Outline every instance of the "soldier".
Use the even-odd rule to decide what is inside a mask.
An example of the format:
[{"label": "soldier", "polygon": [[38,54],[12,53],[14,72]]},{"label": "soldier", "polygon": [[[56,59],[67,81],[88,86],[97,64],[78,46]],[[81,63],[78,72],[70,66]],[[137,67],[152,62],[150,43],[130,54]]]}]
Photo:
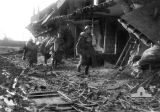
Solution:
[{"label": "soldier", "polygon": [[91,26],[87,25],[84,30],[86,32],[81,32],[81,33],[76,46],[76,51],[79,56],[80,56],[80,60],[78,65],[77,67],[77,71],[80,72],[80,68],[81,66],[85,66],[85,75],[88,75],[89,66],[96,67],[97,67],[97,63],[95,51],[92,44],[92,39],[91,30]]},{"label": "soldier", "polygon": [[27,55],[29,62],[29,67],[33,67],[33,63],[37,63],[37,46],[33,43],[33,39],[30,39],[30,40],[26,42],[24,48],[23,47],[24,50],[22,59],[25,60]]},{"label": "soldier", "polygon": [[62,62],[61,63],[62,59],[62,54],[63,52],[62,45],[64,45],[64,42],[60,34],[60,32],[58,32],[58,36],[54,38],[53,45],[50,50],[51,51],[52,61],[52,67],[55,68],[56,68],[58,63],[61,64]]},{"label": "soldier", "polygon": [[47,44],[51,38],[50,34],[48,34],[48,35],[43,41],[40,47],[40,51],[41,53],[44,57],[44,61],[47,66],[47,61],[51,56],[49,53],[49,48]]}]

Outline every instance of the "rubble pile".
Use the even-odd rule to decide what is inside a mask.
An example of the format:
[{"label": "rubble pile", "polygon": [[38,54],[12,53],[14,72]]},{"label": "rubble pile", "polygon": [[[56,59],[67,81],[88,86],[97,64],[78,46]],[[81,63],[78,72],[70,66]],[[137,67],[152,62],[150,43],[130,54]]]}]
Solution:
[{"label": "rubble pile", "polygon": [[11,61],[13,60],[5,57],[0,56],[0,70],[1,76],[0,74],[1,79],[0,86],[1,94],[0,98],[3,104],[4,102],[5,106],[2,106],[1,109],[5,112],[17,112],[17,109],[20,112],[29,112],[33,109],[29,108],[31,105],[29,99],[28,101],[25,95],[27,94],[20,88],[20,85],[22,84],[18,83],[18,81],[21,76],[21,72],[22,74],[23,69],[17,66],[16,65],[16,64]]},{"label": "rubble pile", "polygon": [[[105,73],[106,76],[101,75],[103,72],[94,70],[91,72],[96,74],[90,76],[92,77],[84,78],[75,75],[76,71],[71,76],[70,72],[58,71],[51,71],[43,66],[39,65],[34,69],[26,68],[25,62],[22,62],[20,54],[16,54],[16,56],[10,55],[0,56],[0,81],[0,95],[0,102],[2,102],[1,107],[5,111],[9,109],[16,112],[18,108],[20,112],[34,112],[38,111],[43,112],[57,111],[74,112],[103,112],[107,111],[112,112],[125,112],[123,111],[132,112],[145,112],[160,111],[160,107],[159,106],[160,102],[159,95],[160,95],[159,90],[160,85],[159,82],[159,78],[158,74],[154,79],[150,80],[153,73],[149,72],[145,72],[140,78],[136,79],[129,75],[131,69],[127,68],[122,71],[118,71],[113,69],[109,70]],[[135,94],[142,85],[147,93],[153,97],[141,98],[132,97],[132,94]],[[49,97],[45,104],[44,102],[36,103],[43,97]],[[8,105],[5,99],[13,101],[13,106]],[[60,99],[62,103],[57,104]],[[65,65],[66,70],[69,66]],[[34,100],[32,98],[39,97]],[[56,101],[57,103],[52,104],[52,103]],[[51,103],[46,103],[48,102],[53,102]],[[71,61],[69,64],[71,65]],[[5,101],[1,101],[2,99]]]}]

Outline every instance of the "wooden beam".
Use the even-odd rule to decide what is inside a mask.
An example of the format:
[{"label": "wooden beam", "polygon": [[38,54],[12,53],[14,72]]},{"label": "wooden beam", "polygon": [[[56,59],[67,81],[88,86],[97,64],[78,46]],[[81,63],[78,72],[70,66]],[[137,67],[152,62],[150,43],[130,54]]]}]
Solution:
[{"label": "wooden beam", "polygon": [[100,12],[94,12],[92,13],[96,15],[109,16],[110,14],[111,13]]},{"label": "wooden beam", "polygon": [[125,55],[120,65],[121,67],[123,65],[124,61],[125,61],[127,56],[128,56],[129,52],[132,48],[132,46],[131,44],[128,48],[127,46],[127,50]]},{"label": "wooden beam", "polygon": [[114,54],[118,53],[117,52],[117,37],[118,29],[116,29],[116,33],[115,40],[115,47]]},{"label": "wooden beam", "polygon": [[105,22],[105,26],[104,39],[104,54],[106,51],[106,35],[107,25],[107,21],[106,23],[107,19]]},{"label": "wooden beam", "polygon": [[77,35],[76,37],[77,33],[76,34],[77,30],[76,25],[75,27],[75,32],[74,45],[74,58],[76,58],[76,47],[77,39]]},{"label": "wooden beam", "polygon": [[[90,23],[91,25],[92,21],[93,20],[81,20],[77,21],[69,20],[65,20],[65,22],[73,24],[77,25],[75,24],[86,24]],[[93,24],[96,24],[100,21],[97,20],[93,22],[95,23]]]},{"label": "wooden beam", "polygon": [[127,43],[126,44],[118,60],[115,66],[118,66],[125,52],[128,48],[127,48],[129,44],[129,42],[130,42],[132,38],[131,34],[130,36]]}]

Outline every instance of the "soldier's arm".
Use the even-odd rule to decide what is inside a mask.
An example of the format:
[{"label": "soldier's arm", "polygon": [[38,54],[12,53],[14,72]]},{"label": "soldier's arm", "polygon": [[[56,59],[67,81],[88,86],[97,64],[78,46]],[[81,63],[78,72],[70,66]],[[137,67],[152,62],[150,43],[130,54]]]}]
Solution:
[{"label": "soldier's arm", "polygon": [[86,37],[80,36],[77,43],[76,48],[77,48],[76,51],[77,49],[77,54],[82,54],[82,55],[87,53],[88,51],[88,45],[86,44],[84,44],[84,38]]}]

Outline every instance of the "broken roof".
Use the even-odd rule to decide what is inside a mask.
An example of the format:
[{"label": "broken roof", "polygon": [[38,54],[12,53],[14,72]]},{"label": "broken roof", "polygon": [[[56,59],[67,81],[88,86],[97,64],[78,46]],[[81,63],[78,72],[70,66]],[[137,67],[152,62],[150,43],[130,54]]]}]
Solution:
[{"label": "broken roof", "polygon": [[[148,39],[155,43],[157,43],[159,41],[160,33],[160,13],[158,12],[160,9],[160,1],[154,1],[150,3],[129,13],[122,16],[122,19],[127,22],[126,24],[131,26],[134,27],[134,30],[137,30],[147,37]],[[133,30],[132,34],[134,32]]]},{"label": "broken roof", "polygon": [[[43,21],[39,22],[38,23],[38,25],[36,25],[37,23],[34,24],[32,22],[30,25],[29,24],[27,28],[35,37],[39,37],[38,36],[43,33],[42,32],[43,28],[44,30],[48,30],[47,26],[50,24],[51,22],[53,27],[55,22],[55,26],[59,21],[70,20],[74,20],[72,19],[76,20],[80,19],[83,16],[85,16],[85,18],[94,14],[93,12],[102,12],[100,13],[104,12],[107,16],[109,15],[113,16],[113,15],[108,13],[110,13],[110,10],[111,9],[115,9],[110,7],[112,7],[118,4],[116,3],[118,2],[114,2],[114,0],[109,0],[109,1],[102,3],[96,6],[95,5],[91,6],[84,7],[80,9],[78,9],[72,13],[67,15],[55,16],[54,12],[52,12],[45,17]],[[115,13],[116,15],[119,14],[117,15],[123,14],[122,9],[121,10],[119,13]],[[118,6],[119,9],[121,7],[119,6]],[[113,11],[113,12],[114,13],[116,10]],[[45,31],[43,31],[43,32],[47,32]],[[115,7],[117,8],[117,6]],[[109,8],[110,8],[109,10],[108,8]],[[39,35],[38,33],[39,31]]]}]

